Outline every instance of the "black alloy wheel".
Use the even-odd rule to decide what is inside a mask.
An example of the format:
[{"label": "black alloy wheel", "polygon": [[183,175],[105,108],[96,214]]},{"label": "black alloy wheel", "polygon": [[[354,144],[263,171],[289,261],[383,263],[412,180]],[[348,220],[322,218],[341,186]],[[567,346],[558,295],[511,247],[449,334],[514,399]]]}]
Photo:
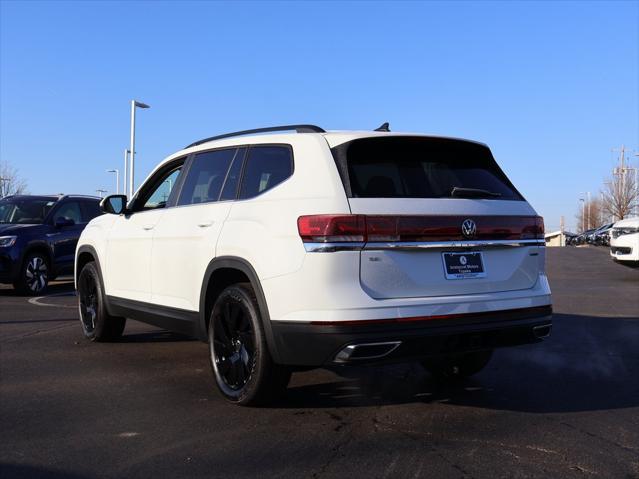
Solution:
[{"label": "black alloy wheel", "polygon": [[217,371],[226,386],[233,390],[238,390],[246,385],[253,371],[255,364],[255,335],[249,318],[250,314],[241,302],[234,301],[231,297],[224,299],[219,312],[213,319],[214,360]]},{"label": "black alloy wheel", "polygon": [[260,310],[254,291],[250,283],[238,283],[228,287],[216,298],[209,320],[208,334],[211,365],[217,386],[224,397],[231,402],[245,406],[261,405],[273,401],[282,395],[285,391],[291,375],[291,369],[274,363],[269,352],[263,328]]},{"label": "black alloy wheel", "polygon": [[82,269],[77,281],[79,314],[84,336],[89,340],[103,342],[116,340],[122,336],[126,323],[126,318],[111,316],[108,312],[106,308],[102,286],[97,268],[94,262],[89,262]]}]

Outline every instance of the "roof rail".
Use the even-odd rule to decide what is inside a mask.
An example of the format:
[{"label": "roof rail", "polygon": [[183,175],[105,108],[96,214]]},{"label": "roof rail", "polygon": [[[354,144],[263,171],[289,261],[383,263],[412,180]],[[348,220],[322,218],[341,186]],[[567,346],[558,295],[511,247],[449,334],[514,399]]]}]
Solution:
[{"label": "roof rail", "polygon": [[318,126],[307,124],[296,124],[292,125],[287,125],[270,127],[239,131],[206,138],[195,142],[185,147],[188,148],[212,141],[221,139],[250,134],[283,131],[295,131],[298,133],[323,133],[326,131]]}]

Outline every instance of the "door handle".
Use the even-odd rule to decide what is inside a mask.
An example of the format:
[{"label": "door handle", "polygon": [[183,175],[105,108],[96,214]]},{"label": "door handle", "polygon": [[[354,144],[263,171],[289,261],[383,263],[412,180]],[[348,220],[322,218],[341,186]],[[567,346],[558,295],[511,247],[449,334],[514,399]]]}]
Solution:
[{"label": "door handle", "polygon": [[214,222],[212,219],[211,221],[198,223],[198,227],[204,228],[212,226]]},{"label": "door handle", "polygon": [[143,229],[149,231],[147,230],[151,230],[153,229],[155,225],[145,225],[144,224]]}]

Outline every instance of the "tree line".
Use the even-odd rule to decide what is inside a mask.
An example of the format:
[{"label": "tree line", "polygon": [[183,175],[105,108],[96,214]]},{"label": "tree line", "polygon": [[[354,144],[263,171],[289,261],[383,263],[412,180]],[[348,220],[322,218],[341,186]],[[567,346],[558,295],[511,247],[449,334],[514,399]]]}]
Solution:
[{"label": "tree line", "polygon": [[598,198],[593,198],[589,201],[585,200],[580,206],[576,216],[578,233],[580,233],[589,229],[596,228],[604,224],[615,222],[633,215],[639,215],[639,197],[637,193],[635,175],[625,174],[615,174],[605,182]]}]

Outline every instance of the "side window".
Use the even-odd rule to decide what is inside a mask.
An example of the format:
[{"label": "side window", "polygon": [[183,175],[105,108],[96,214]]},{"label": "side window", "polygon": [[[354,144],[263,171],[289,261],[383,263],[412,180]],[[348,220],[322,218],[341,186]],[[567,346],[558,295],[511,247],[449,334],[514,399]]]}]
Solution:
[{"label": "side window", "polygon": [[226,178],[220,198],[220,200],[236,200],[238,184],[240,179],[243,162],[246,151],[246,148],[241,148],[236,152],[235,158]]},{"label": "side window", "polygon": [[166,207],[167,203],[173,188],[176,184],[182,169],[182,164],[180,166],[168,172],[159,178],[150,191],[143,193],[142,200],[142,206],[141,210],[146,210]]},{"label": "side window", "polygon": [[241,186],[240,198],[245,199],[254,197],[276,186],[292,175],[292,157],[291,148],[284,146],[257,146],[249,148],[249,151]]},{"label": "side window", "polygon": [[54,217],[54,221],[62,217],[68,219],[73,220],[75,224],[83,223],[80,207],[79,203],[74,201],[68,201],[61,205],[59,209],[55,213]]},{"label": "side window", "polygon": [[99,202],[95,201],[84,201],[82,203],[83,223],[87,223],[96,217],[102,214],[102,212],[100,209]]},{"label": "side window", "polygon": [[232,161],[238,149],[233,148],[200,153],[195,155],[183,185],[179,200],[177,205],[185,205],[212,202],[218,201],[223,184]]}]

